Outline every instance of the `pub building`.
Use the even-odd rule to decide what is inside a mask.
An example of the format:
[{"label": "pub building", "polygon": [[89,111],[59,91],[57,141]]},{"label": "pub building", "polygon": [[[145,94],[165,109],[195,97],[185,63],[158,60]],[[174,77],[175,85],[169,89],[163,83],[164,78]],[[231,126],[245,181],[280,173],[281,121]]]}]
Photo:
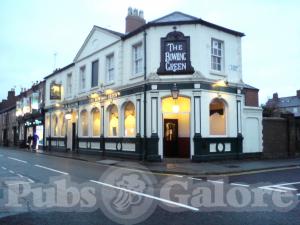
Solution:
[{"label": "pub building", "polygon": [[23,88],[20,93],[16,102],[16,119],[18,123],[18,132],[19,136],[18,138],[20,147],[26,147],[27,145],[29,135],[33,136],[35,132],[39,137],[39,142],[38,144],[40,149],[44,147],[44,109],[43,111],[44,103],[44,89],[45,81],[41,82],[35,82],[31,88],[27,89]]},{"label": "pub building", "polygon": [[262,152],[262,111],[258,104],[258,89],[244,83],[242,77],[242,64],[241,39],[244,34],[180,12],[175,12],[146,23],[143,12],[129,7],[126,19],[126,32],[121,33],[100,27],[94,26],[76,55],[73,62],[45,77],[46,86],[45,105],[45,125],[46,147],[50,150],[97,154],[107,156],[114,156],[153,161],[159,161],[169,157],[188,158],[194,161],[204,161],[214,159],[236,158],[256,156]]}]

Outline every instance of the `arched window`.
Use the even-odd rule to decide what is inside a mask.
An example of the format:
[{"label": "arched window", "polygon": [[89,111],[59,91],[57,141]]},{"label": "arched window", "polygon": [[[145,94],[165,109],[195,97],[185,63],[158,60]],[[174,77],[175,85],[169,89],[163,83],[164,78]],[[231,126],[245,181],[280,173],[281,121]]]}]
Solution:
[{"label": "arched window", "polygon": [[82,110],[84,111],[81,111],[80,115],[81,127],[81,135],[84,136],[88,136],[88,114],[86,110]]},{"label": "arched window", "polygon": [[98,108],[94,108],[92,111],[92,117],[93,121],[92,125],[93,133],[92,131],[93,136],[98,136],[96,137],[100,136],[100,112]]},{"label": "arched window", "polygon": [[210,104],[209,108],[210,114],[210,135],[226,135],[226,110],[224,101],[223,101],[220,99],[214,99]]},{"label": "arched window", "polygon": [[109,136],[118,136],[119,125],[118,124],[118,109],[116,105],[111,105],[108,110],[109,114]]},{"label": "arched window", "polygon": [[60,113],[59,118],[59,125],[58,125],[60,132],[60,136],[63,137],[65,136],[65,125],[64,114],[62,113]]},{"label": "arched window", "polygon": [[58,118],[57,115],[53,115],[52,119],[53,129],[53,136],[58,136],[59,132],[58,122]]},{"label": "arched window", "polygon": [[124,136],[128,137],[132,137],[135,136],[136,122],[135,107],[133,103],[131,102],[127,102],[124,108]]}]

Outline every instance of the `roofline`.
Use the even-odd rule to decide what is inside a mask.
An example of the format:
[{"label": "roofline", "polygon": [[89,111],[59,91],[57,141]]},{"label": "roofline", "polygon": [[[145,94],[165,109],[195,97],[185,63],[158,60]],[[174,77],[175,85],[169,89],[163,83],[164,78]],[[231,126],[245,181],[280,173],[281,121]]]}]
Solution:
[{"label": "roofline", "polygon": [[129,33],[124,35],[122,38],[124,40],[133,36],[151,27],[160,26],[179,25],[198,24],[199,24],[215,29],[231,34],[236,36],[241,37],[245,36],[245,34],[241,32],[235,31],[228,28],[223,27],[206,21],[201,19],[194,19],[196,20],[182,21],[162,22],[156,23],[158,22],[149,22],[133,31]]},{"label": "roofline", "polygon": [[200,19],[197,17],[193,16],[183,13],[179,11],[175,11],[175,12],[170,13],[166,15],[152,21],[149,22],[155,22],[163,19],[175,13],[177,13],[193,19],[193,20]]},{"label": "roofline", "polygon": [[46,79],[47,79],[61,72],[74,66],[75,64],[73,61],[72,63],[62,68],[56,70],[52,73],[48,75],[45,77],[43,78]]}]

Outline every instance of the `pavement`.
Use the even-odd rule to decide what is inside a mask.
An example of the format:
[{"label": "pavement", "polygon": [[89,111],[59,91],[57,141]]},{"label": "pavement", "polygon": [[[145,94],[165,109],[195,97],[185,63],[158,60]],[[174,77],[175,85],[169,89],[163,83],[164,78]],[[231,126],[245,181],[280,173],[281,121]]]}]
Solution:
[{"label": "pavement", "polygon": [[[35,154],[44,154],[59,157],[85,161],[95,163],[117,167],[144,170],[138,165],[142,165],[146,170],[154,173],[177,174],[181,175],[204,176],[234,175],[235,174],[264,171],[278,169],[300,167],[300,158],[271,159],[254,159],[232,160],[205,162],[193,162],[188,159],[182,159],[172,158],[166,159],[161,162],[149,162],[110,157],[104,157],[101,155],[82,154],[69,152],[47,151],[39,150]],[[21,151],[29,151],[25,149],[18,149]]]}]

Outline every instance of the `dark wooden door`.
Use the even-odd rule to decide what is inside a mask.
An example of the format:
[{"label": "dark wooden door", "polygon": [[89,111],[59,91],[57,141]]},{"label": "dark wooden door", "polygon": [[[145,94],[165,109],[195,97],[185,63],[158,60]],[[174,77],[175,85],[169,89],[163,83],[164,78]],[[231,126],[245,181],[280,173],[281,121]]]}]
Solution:
[{"label": "dark wooden door", "polygon": [[178,157],[178,120],[176,119],[164,119],[164,156],[167,157]]},{"label": "dark wooden door", "polygon": [[74,151],[76,147],[76,123],[72,123],[72,145],[71,150]]}]

